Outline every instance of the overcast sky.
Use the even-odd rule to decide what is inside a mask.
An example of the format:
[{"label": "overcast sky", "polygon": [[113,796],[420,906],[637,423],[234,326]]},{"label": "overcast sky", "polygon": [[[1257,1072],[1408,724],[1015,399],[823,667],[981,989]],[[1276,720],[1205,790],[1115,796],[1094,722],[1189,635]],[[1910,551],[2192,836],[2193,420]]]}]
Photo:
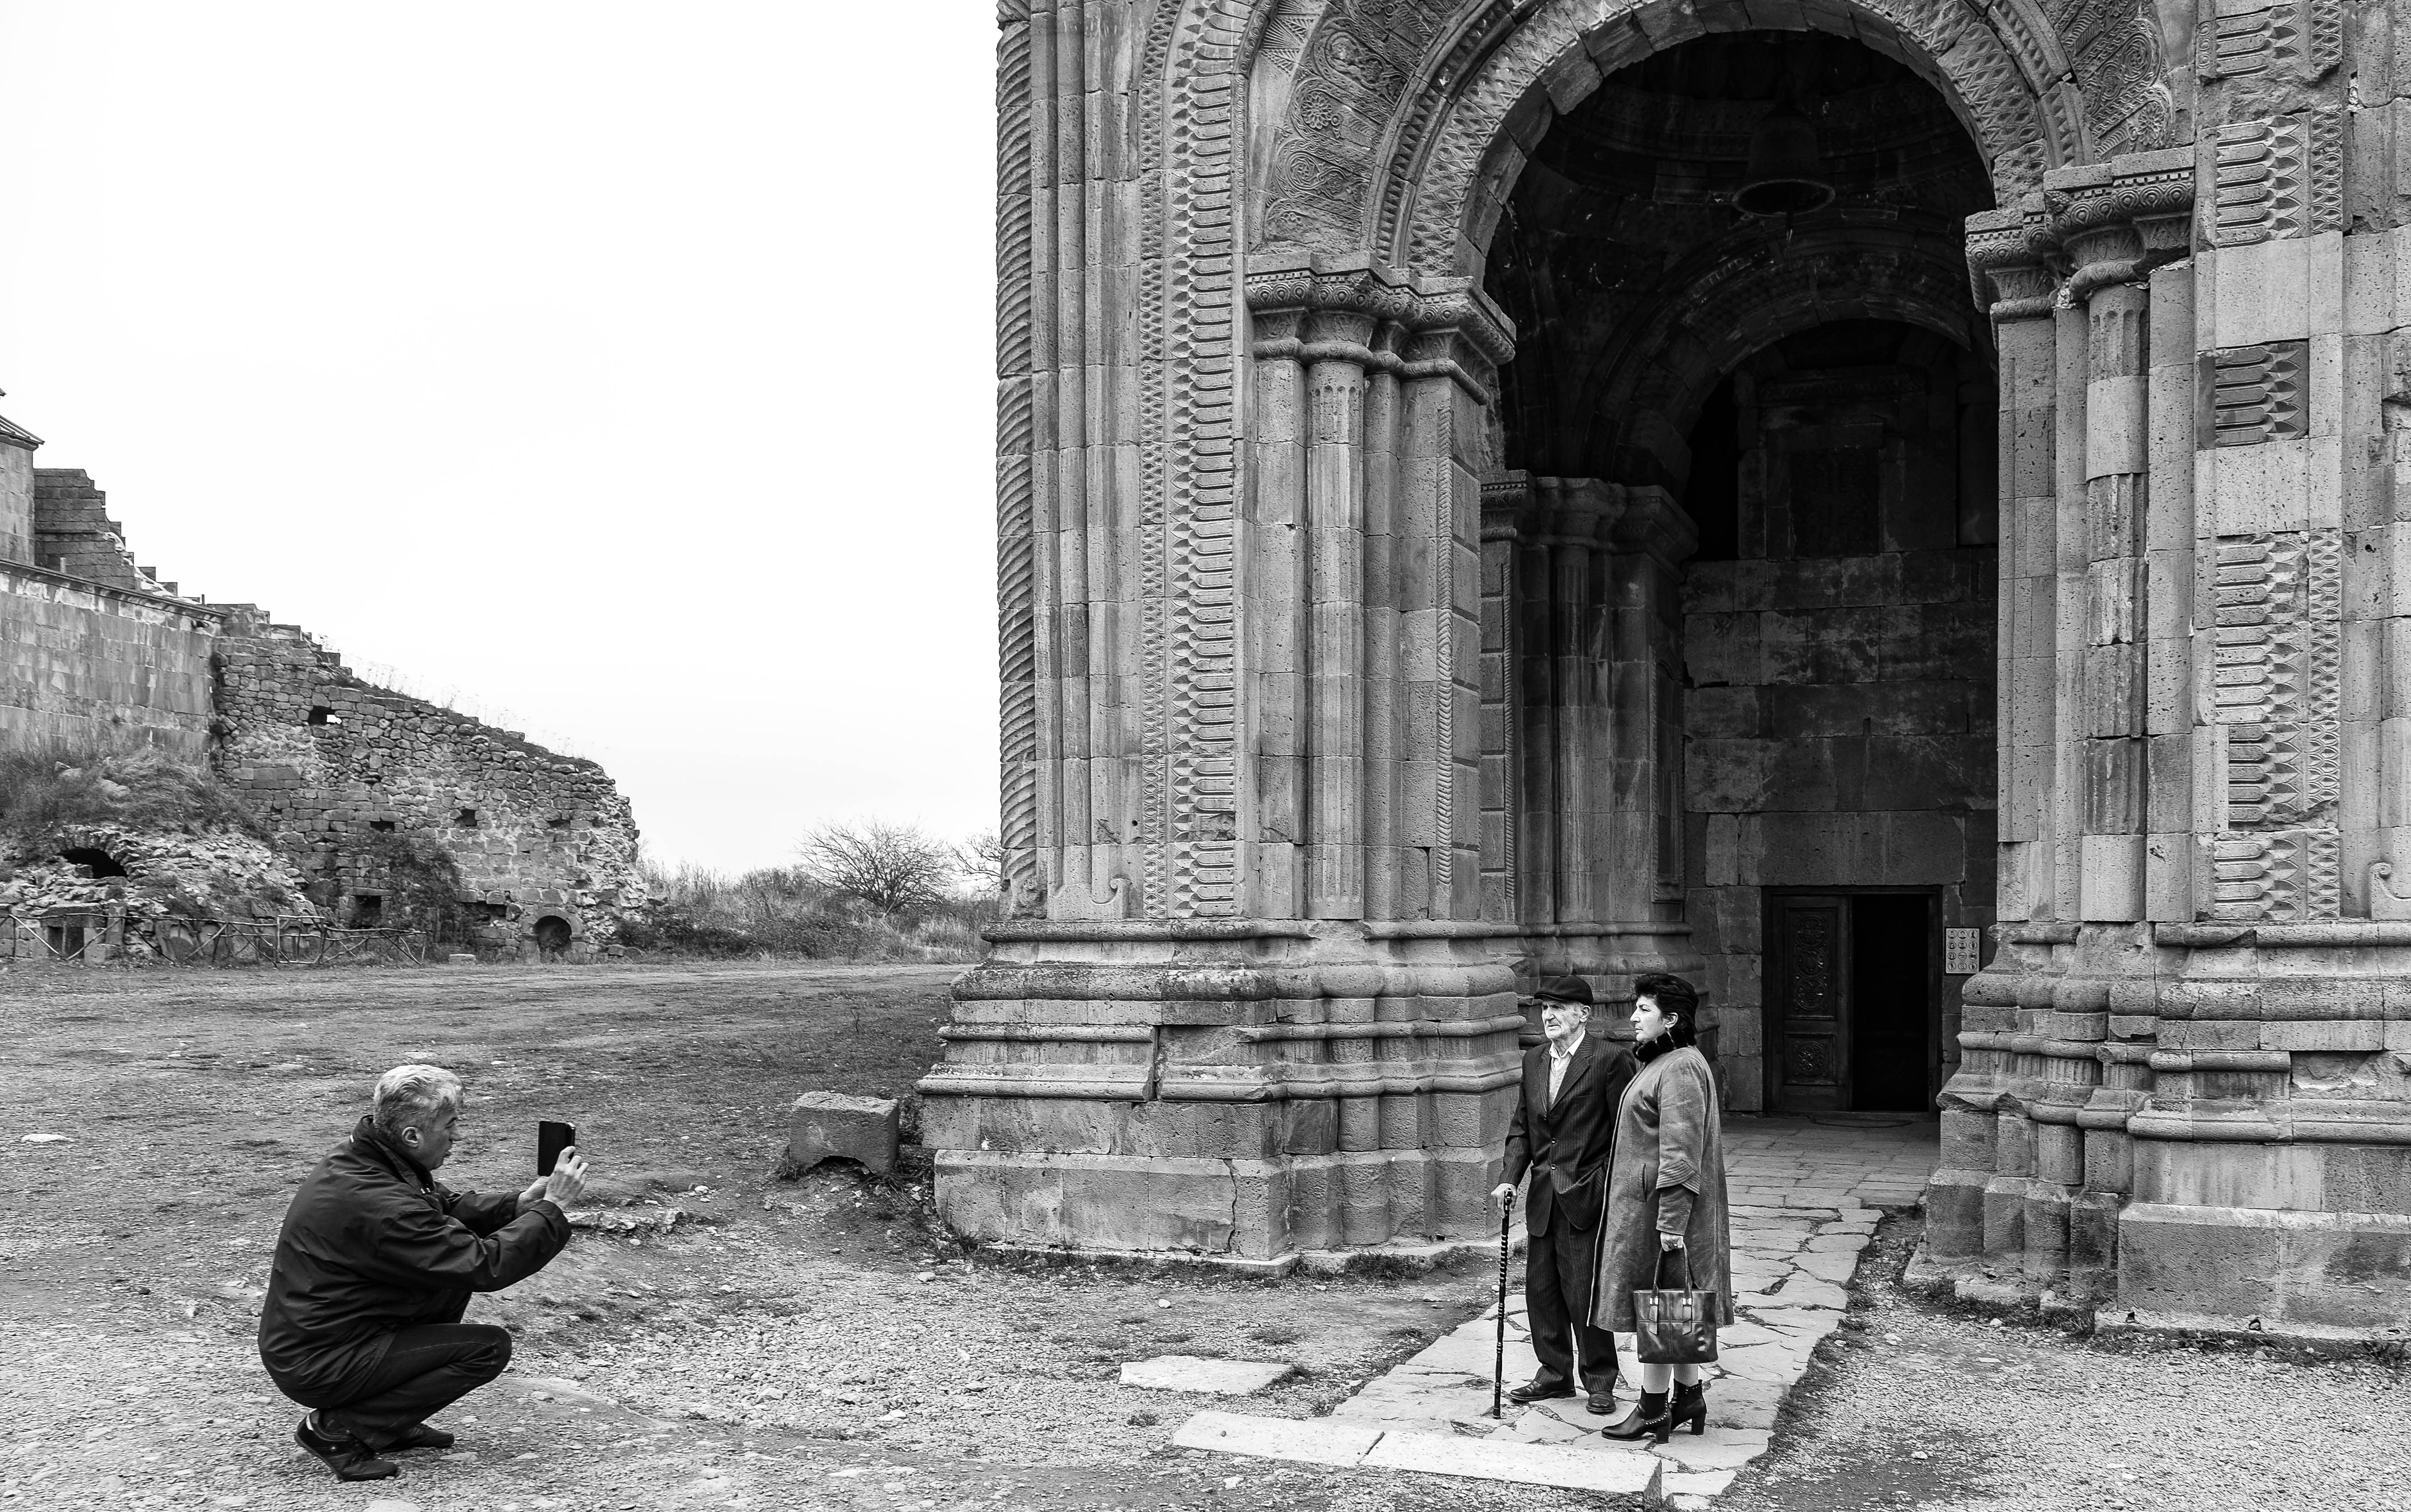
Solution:
[{"label": "overcast sky", "polygon": [[352,662],[398,667],[419,692],[455,689],[607,765],[657,857],[732,869],[783,862],[811,824],[872,815],[957,836],[995,826],[991,449],[993,7],[980,0],[924,6],[507,0],[383,6],[239,0],[0,1],[0,413],[45,439],[37,464],[90,471],[142,563],[214,602],[254,602],[324,636]]}]

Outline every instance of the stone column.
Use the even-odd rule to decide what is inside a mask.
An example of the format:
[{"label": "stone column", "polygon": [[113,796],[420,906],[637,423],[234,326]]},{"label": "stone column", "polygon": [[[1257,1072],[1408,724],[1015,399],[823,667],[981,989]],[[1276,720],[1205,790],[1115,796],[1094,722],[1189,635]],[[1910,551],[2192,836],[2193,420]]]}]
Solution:
[{"label": "stone column", "polygon": [[1364,917],[1365,820],[1364,388],[1375,318],[1369,312],[1311,311],[1304,332],[1308,427],[1306,502],[1308,799],[1306,821],[1306,910],[1308,917],[1347,919]]},{"label": "stone column", "polygon": [[1943,1093],[1944,1156],[1929,1196],[1929,1236],[1920,1272],[1969,1297],[2011,1306],[2085,1307],[2109,1292],[2115,1220],[2127,1187],[2124,1127],[2150,1047],[2155,978],[2166,964],[2144,921],[2185,903],[2182,828],[2190,777],[2183,733],[2189,692],[2189,485],[2168,429],[2183,421],[2182,388],[2153,352],[2155,269],[2183,257],[2193,191],[2191,152],[2182,149],[2052,172],[2045,195],[2018,212],[1970,219],[1970,265],[1992,284],[2002,374],[2004,499],[2002,718],[2004,925],[1996,957],[1966,988],[1962,1066]]},{"label": "stone column", "polygon": [[1970,271],[1993,319],[1999,367],[2001,531],[1998,656],[1999,880],[2000,938],[1990,968],[1963,984],[1959,1066],[1940,1095],[1941,1151],[1926,1194],[1925,1255],[1934,1265],[1957,1266],[2018,1247],[2024,1214],[2024,1142],[2012,1134],[2008,1172],[2002,1166],[2002,1105],[2009,1093],[2022,972],[2044,967],[2052,944],[2026,923],[2053,917],[2059,865],[2053,823],[2057,730],[2059,356],[2053,309],[2058,280],[2047,262],[2048,230],[2039,207],[1971,215],[1967,224]]},{"label": "stone column", "polygon": [[1489,534],[1514,531],[1513,602],[1501,608],[1513,624],[1518,697],[1505,712],[1514,724],[1516,918],[1526,979],[1582,974],[1605,1001],[1629,994],[1632,977],[1650,970],[1701,971],[1681,913],[1679,874],[1666,875],[1679,855],[1680,799],[1667,761],[1681,717],[1670,673],[1680,636],[1678,564],[1694,547],[1689,519],[1663,492],[1588,480],[1517,476],[1498,494],[1511,514],[1493,511]]},{"label": "stone column", "polygon": [[[920,1083],[942,1214],[958,1230],[1000,1245],[1172,1254],[1279,1270],[1307,1251],[1384,1246],[1417,1252],[1495,1238],[1487,1199],[1518,1073],[1513,980],[1478,915],[1479,489],[1488,402],[1511,329],[1467,281],[1409,279],[1367,260],[1296,259],[1249,268],[1234,356],[1253,368],[1243,385],[1202,345],[1145,366],[1131,415],[1141,443],[1124,456],[1110,411],[1081,461],[1079,550],[1058,539],[1035,592],[1089,603],[1089,632],[1075,641],[1061,605],[1047,609],[1054,670],[1088,680],[1040,704],[1037,722],[1085,726],[1087,779],[1037,805],[1037,853],[1065,857],[1044,910],[992,932],[989,957],[957,981],[945,1056]],[[1234,307],[1235,265],[1193,255],[1227,231],[1227,217],[1175,202],[1162,214],[1186,226],[1147,268],[1191,342]],[[1092,288],[1057,278],[1105,353],[1158,328],[1114,302],[1137,284]],[[1044,409],[1032,422],[1043,456],[1071,423]],[[1040,493],[1070,511],[1066,481]],[[1091,38],[1110,54],[1118,21]],[[1094,95],[1060,109],[1111,110]]]}]

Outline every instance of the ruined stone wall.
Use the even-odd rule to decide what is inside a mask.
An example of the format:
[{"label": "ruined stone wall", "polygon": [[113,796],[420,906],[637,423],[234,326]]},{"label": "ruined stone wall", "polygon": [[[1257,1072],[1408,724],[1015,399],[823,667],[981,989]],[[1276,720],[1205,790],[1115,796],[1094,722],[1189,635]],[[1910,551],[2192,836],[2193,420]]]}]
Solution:
[{"label": "ruined stone wall", "polygon": [[[34,438],[0,419],[0,741],[17,745],[51,740],[135,739],[197,759],[207,744],[210,716],[209,657],[220,612],[177,600],[132,564],[87,477],[32,467]],[[62,550],[90,574],[57,566]],[[57,486],[70,476],[80,487]]]},{"label": "ruined stone wall", "polygon": [[207,745],[211,715],[209,659],[219,616],[210,609],[160,596],[112,589],[17,563],[0,562],[0,740],[14,745],[56,739],[78,743],[104,737],[139,739],[197,760]]},{"label": "ruined stone wall", "polygon": [[641,896],[630,806],[598,764],[555,753],[447,709],[363,682],[298,627],[274,623],[251,606],[240,606],[217,646],[218,769],[274,828],[280,845],[301,857],[316,900],[347,923],[378,920],[388,894],[401,885],[382,856],[391,838],[431,838],[457,861],[464,894],[487,918],[486,940],[493,945],[577,955],[613,939],[616,909]]},{"label": "ruined stone wall", "polygon": [[[1778,352],[1751,364],[1737,380],[1740,459],[1738,560],[1692,562],[1686,582],[1688,915],[1694,925],[1733,1106],[1761,1107],[1765,1084],[1769,889],[1936,889],[1942,929],[1994,923],[1995,548],[1987,544],[1990,498],[1964,511],[1957,454],[1957,360],[1937,353],[1929,368],[1892,365],[1805,373],[1789,371]],[[1957,979],[1945,979],[1939,1032],[1945,1069],[1956,1059]],[[1804,1082],[1838,1074],[1842,1067],[1793,1067]]]}]

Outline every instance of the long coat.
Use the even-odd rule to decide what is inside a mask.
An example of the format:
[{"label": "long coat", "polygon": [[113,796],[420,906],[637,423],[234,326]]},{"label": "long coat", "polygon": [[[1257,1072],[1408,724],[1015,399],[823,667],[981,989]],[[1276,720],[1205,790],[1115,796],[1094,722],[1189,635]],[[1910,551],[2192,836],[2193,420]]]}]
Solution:
[{"label": "long coat", "polygon": [[1632,1056],[1620,1045],[1585,1032],[1555,1098],[1549,1094],[1550,1047],[1544,1042],[1525,1054],[1520,1098],[1506,1139],[1503,1181],[1512,1185],[1531,1174],[1526,1228],[1532,1237],[1545,1236],[1559,1218],[1571,1229],[1587,1231],[1598,1222],[1618,1101],[1634,1070]]},{"label": "long coat", "polygon": [[281,1389],[309,1404],[341,1404],[382,1360],[397,1330],[418,1324],[456,1321],[470,1292],[499,1290],[538,1271],[565,1246],[572,1230],[556,1204],[541,1199],[520,1213],[514,1193],[487,1196],[449,1191],[364,1116],[351,1136],[306,1177],[291,1203],[277,1245],[257,1335],[262,1361]]},{"label": "long coat", "polygon": [[1698,1049],[1687,1046],[1670,1050],[1643,1065],[1624,1095],[1619,1111],[1594,1301],[1594,1320],[1601,1328],[1629,1331],[1635,1326],[1631,1292],[1658,1288],[1661,1232],[1683,1235],[1691,1288],[1717,1292],[1718,1301],[1709,1321],[1718,1325],[1732,1322],[1729,1255],[1729,1215],[1721,1142],[1721,1109],[1712,1068]]}]

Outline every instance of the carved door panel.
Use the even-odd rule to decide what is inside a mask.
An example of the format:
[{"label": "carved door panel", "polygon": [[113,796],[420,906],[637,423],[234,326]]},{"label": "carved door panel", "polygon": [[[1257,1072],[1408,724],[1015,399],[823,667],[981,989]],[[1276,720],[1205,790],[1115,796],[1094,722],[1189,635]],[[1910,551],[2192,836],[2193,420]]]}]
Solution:
[{"label": "carved door panel", "polygon": [[1852,1105],[1850,1080],[1849,1000],[1851,936],[1848,899],[1838,895],[1778,895],[1772,900],[1773,948],[1769,961],[1767,1060],[1769,1106],[1783,1112],[1848,1111]]}]

